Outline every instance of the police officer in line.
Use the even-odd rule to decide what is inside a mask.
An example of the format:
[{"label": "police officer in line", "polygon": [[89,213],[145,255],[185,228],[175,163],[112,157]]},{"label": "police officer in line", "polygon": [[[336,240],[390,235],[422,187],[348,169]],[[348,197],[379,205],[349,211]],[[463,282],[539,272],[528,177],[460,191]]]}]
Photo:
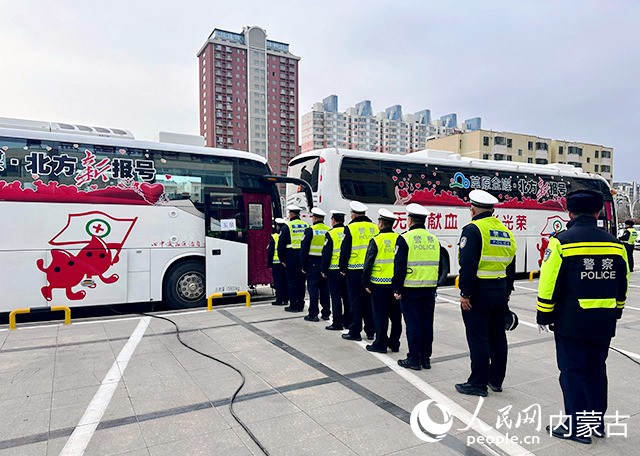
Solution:
[{"label": "police officer in line", "polygon": [[331,312],[329,290],[326,278],[322,277],[321,273],[322,259],[322,251],[326,234],[330,228],[323,222],[326,214],[322,209],[315,207],[311,209],[312,225],[305,230],[300,250],[302,271],[306,273],[307,281],[307,288],[309,296],[309,313],[303,320],[316,322],[319,321],[319,301],[322,308],[321,316],[323,320],[328,320]]},{"label": "police officer in line", "polygon": [[300,219],[301,208],[294,205],[287,206],[289,220],[282,227],[280,234],[278,245],[278,255],[281,262],[285,267],[288,285],[289,306],[283,309],[288,312],[302,312],[304,309],[305,285],[304,275],[301,268],[300,259],[300,249],[305,230],[309,227],[308,223]]},{"label": "police officer in line", "polygon": [[370,299],[363,286],[362,279],[366,250],[369,242],[378,232],[378,227],[366,216],[367,206],[357,201],[351,201],[350,206],[352,220],[345,228],[343,241],[341,247],[339,266],[342,274],[346,276],[349,296],[351,321],[348,328],[349,332],[342,335],[342,339],[360,341],[364,322],[364,329],[368,339],[373,340],[375,330],[373,322]]},{"label": "police officer in line", "polygon": [[[615,336],[616,321],[621,317],[625,302],[629,277],[625,249],[615,237],[597,226],[597,218],[604,205],[604,197],[602,193],[590,190],[581,190],[567,194],[567,207],[570,219],[566,230],[551,238],[541,266],[537,305],[537,322],[542,330],[548,330],[552,324],[556,345],[556,357],[560,374],[559,381],[563,393],[565,413],[570,418],[552,429],[546,427],[555,437],[569,439],[587,444],[591,442],[591,435],[605,437],[603,420],[607,407],[607,386],[606,361],[611,338]],[[596,423],[581,428],[577,414],[596,412]]]},{"label": "police officer in line", "polygon": [[469,194],[471,205],[472,221],[462,229],[459,245],[459,283],[461,308],[471,360],[471,373],[466,382],[454,385],[458,393],[481,396],[487,396],[487,386],[495,392],[501,392],[506,370],[508,348],[505,330],[505,316],[509,312],[508,303],[515,277],[515,265],[516,243],[513,234],[503,223],[493,216],[493,207],[499,200],[483,190],[472,190]]},{"label": "police officer in line", "polygon": [[634,252],[635,242],[638,237],[638,231],[634,228],[634,224],[633,220],[625,220],[625,229],[623,235],[619,239],[624,245],[626,249],[629,267],[630,272],[633,272],[634,268],[634,258],[633,256]]},{"label": "police officer in line", "polygon": [[330,210],[332,228],[326,233],[324,246],[322,252],[322,273],[323,277],[327,278],[330,292],[332,308],[332,324],[324,328],[328,330],[342,330],[350,323],[349,304],[346,277],[339,270],[339,260],[341,247],[344,236],[344,225],[345,213],[340,211]]},{"label": "police officer in line", "polygon": [[[365,258],[363,273],[363,285],[371,297],[374,324],[376,338],[372,344],[366,345],[366,350],[374,352],[387,353],[387,347],[393,352],[399,352],[400,338],[402,330],[402,316],[399,302],[395,299],[392,284],[395,251],[398,234],[393,231],[393,224],[397,220],[397,216],[388,210],[383,208],[378,210],[378,227],[380,232],[373,238],[369,242]],[[388,337],[389,320],[391,323],[391,332]]]},{"label": "police officer in line", "polygon": [[408,218],[409,230],[405,232],[397,239],[394,263],[394,276],[392,282],[395,297],[400,300],[402,313],[405,321],[408,346],[408,351],[406,359],[397,360],[399,366],[415,370],[431,369],[430,358],[432,353],[433,331],[436,291],[439,274],[440,244],[437,237],[425,229],[425,219],[429,215],[429,211],[421,205],[413,203],[406,207]]},{"label": "police officer in line", "polygon": [[268,267],[272,269],[275,293],[276,300],[271,305],[286,306],[288,301],[288,287],[286,273],[284,266],[281,263],[278,254],[278,250],[279,233],[286,222],[283,218],[277,218],[274,220],[275,224],[274,233],[272,233],[271,238],[267,247],[267,251]]}]

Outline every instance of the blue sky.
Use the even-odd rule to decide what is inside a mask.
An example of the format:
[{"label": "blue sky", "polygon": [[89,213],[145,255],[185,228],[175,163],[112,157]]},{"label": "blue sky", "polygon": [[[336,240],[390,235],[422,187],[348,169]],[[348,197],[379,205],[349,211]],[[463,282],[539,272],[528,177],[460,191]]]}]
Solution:
[{"label": "blue sky", "polygon": [[581,141],[614,147],[614,180],[640,180],[640,168],[636,154],[640,121],[639,2],[630,0],[592,1],[430,1],[249,1],[242,2],[185,0],[168,4],[161,2],[112,0],[108,2],[0,0],[0,86],[1,116],[118,127],[131,130],[137,138],[152,139],[159,130],[198,134],[198,78],[196,54],[214,27],[239,32],[245,24],[265,27],[270,39],[290,43],[290,51],[300,57],[300,113],[308,112],[313,102],[337,93],[341,111],[364,99],[370,99],[376,112],[400,103],[405,113],[430,108],[434,117],[457,111],[459,120],[479,116],[483,118],[483,128],[534,134],[549,138]]}]

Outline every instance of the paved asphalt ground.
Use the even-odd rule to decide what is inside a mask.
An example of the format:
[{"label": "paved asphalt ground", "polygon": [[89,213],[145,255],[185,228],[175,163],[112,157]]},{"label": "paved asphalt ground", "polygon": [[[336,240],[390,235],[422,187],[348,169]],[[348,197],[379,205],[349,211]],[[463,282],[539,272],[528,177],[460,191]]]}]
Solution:
[{"label": "paved asphalt ground", "polygon": [[[552,336],[534,327],[537,282],[520,280],[510,305],[519,314],[522,324],[508,335],[510,347],[507,377],[502,394],[490,392],[480,405],[478,398],[457,394],[453,384],[467,380],[469,360],[455,287],[439,288],[435,319],[435,339],[431,370],[409,371],[398,368],[395,361],[405,355],[406,341],[403,334],[401,352],[382,355],[366,352],[363,343],[343,341],[337,333],[324,330],[326,322],[312,323],[263,301],[249,308],[238,305],[219,307],[210,313],[201,310],[179,313],[160,313],[179,324],[183,340],[201,351],[239,367],[247,380],[234,408],[271,455],[419,455],[426,454],[515,455],[632,455],[640,453],[640,365],[612,350],[608,359],[610,432],[617,433],[588,445],[558,440],[544,432],[551,415],[557,415],[563,410]],[[183,347],[176,338],[173,326],[166,321],[132,315],[76,320],[69,327],[52,322],[23,325],[13,332],[0,326],[0,455],[112,455],[240,455],[263,454],[229,413],[229,399],[241,381],[234,371]],[[626,309],[612,344],[640,363],[640,272],[633,274]],[[431,398],[454,416],[450,426],[440,426],[447,435],[438,442],[422,442],[411,429],[411,413],[416,405]],[[423,429],[434,429],[423,417],[427,416],[440,425],[447,419],[433,402],[421,418]]]}]

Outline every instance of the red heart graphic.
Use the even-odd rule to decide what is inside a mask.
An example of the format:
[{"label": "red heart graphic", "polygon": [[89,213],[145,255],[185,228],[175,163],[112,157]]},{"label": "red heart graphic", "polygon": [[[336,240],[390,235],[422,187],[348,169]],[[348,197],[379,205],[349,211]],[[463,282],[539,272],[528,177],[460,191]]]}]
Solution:
[{"label": "red heart graphic", "polygon": [[398,180],[399,179],[395,176],[392,176],[392,179],[394,182]]},{"label": "red heart graphic", "polygon": [[155,204],[163,193],[164,189],[163,185],[158,183],[152,184],[146,183],[142,183],[139,187],[145,199],[151,204]]},{"label": "red heart graphic", "polygon": [[170,180],[172,177],[171,175],[167,174],[165,176],[166,180]]}]

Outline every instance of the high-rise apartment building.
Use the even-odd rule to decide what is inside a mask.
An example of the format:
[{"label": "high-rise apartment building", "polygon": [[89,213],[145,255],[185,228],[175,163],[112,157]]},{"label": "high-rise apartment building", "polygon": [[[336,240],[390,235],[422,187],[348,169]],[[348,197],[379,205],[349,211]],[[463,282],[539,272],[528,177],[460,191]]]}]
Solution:
[{"label": "high-rise apartment building", "polygon": [[298,63],[300,59],[289,51],[289,44],[267,39],[266,31],[259,27],[244,27],[240,34],[215,28],[198,53],[199,64],[200,108],[200,131],[208,146],[249,151],[267,158],[274,174],[286,174],[287,162],[296,154],[298,141]]},{"label": "high-rise apartment building", "polygon": [[[402,154],[425,149],[428,137],[438,137],[466,129],[457,125],[457,114],[449,114],[437,120],[432,120],[430,110],[425,109],[412,114],[404,114],[400,105],[391,106],[384,111],[374,115],[370,100],[365,100],[342,112],[338,112],[338,96],[332,95],[319,102],[314,104],[311,111],[302,115],[302,152],[329,147]],[[474,128],[480,128],[480,118],[475,118],[465,122],[473,121]]]},{"label": "high-rise apartment building", "polygon": [[533,135],[485,130],[476,130],[457,133],[444,137],[429,139],[427,143],[427,148],[451,151],[465,157],[493,160],[503,160],[539,164],[558,163],[567,164],[582,168],[586,172],[599,174],[612,183],[612,162],[613,148],[605,146],[571,141],[543,138]]}]

